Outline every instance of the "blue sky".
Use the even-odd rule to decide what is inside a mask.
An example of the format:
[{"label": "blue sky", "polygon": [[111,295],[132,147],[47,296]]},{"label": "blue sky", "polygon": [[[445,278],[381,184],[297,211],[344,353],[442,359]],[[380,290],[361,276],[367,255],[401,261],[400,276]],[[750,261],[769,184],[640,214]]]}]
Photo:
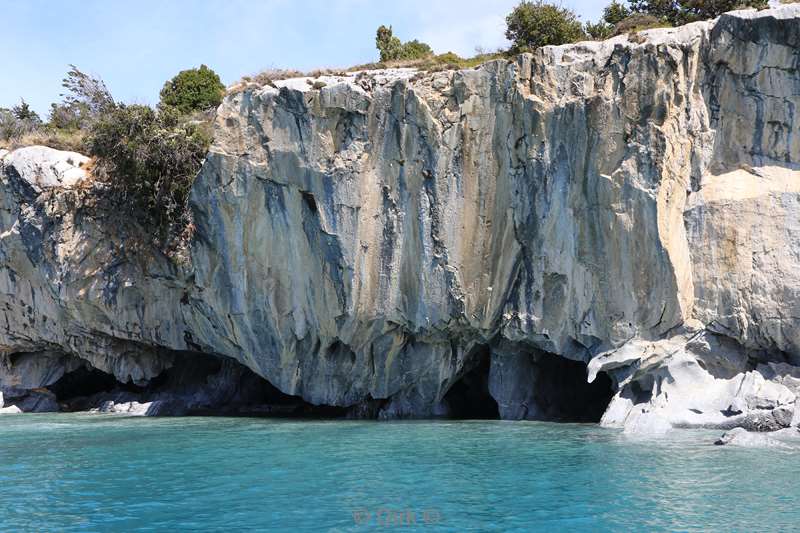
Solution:
[{"label": "blue sky", "polygon": [[[268,68],[293,68],[304,70],[325,67],[342,67],[377,60],[373,37],[379,24],[392,24],[395,34],[403,40],[417,38],[429,43],[437,53],[453,51],[462,55],[472,55],[476,46],[493,49],[504,45],[504,16],[515,6],[518,0],[260,0],[0,0],[2,23],[0,31],[0,107],[13,106],[23,96],[44,118],[51,102],[60,100],[61,80],[71,64],[103,78],[118,101],[155,104],[162,84],[180,70],[204,63],[217,71],[226,84]],[[605,0],[563,0],[563,5],[573,8],[584,21],[599,19]]]}]

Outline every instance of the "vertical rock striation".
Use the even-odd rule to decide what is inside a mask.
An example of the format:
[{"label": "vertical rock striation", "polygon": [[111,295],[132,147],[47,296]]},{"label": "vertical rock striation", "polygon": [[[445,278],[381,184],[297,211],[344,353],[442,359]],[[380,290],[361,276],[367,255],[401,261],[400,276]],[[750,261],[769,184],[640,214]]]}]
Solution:
[{"label": "vertical rock striation", "polygon": [[[541,50],[510,61],[494,61],[472,70],[423,73],[405,69],[320,78],[284,80],[267,87],[244,87],[228,96],[218,110],[214,143],[190,194],[197,230],[186,264],[177,265],[156,254],[137,254],[73,200],[81,177],[42,179],[42,168],[23,164],[27,148],[2,156],[2,209],[0,213],[0,300],[5,324],[0,331],[6,382],[24,373],[27,385],[46,386],[70,365],[87,363],[124,381],[146,382],[170,367],[178,354],[201,353],[237,359],[285,393],[315,404],[349,407],[368,417],[445,416],[465,412],[464,391],[497,405],[484,411],[515,419],[590,419],[608,406],[602,422],[640,432],[692,425],[769,428],[790,426],[800,379],[800,153],[800,132],[794,113],[800,101],[800,8],[789,6],[761,12],[734,12],[711,22]],[[41,362],[36,372],[20,372],[20,353]]]}]

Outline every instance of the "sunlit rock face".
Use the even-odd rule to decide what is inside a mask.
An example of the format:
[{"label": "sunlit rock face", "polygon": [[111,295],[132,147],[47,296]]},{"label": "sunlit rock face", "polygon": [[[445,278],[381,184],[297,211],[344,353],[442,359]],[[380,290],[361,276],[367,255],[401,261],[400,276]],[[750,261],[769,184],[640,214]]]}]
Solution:
[{"label": "sunlit rock face", "polygon": [[[5,323],[0,335],[9,376],[17,353],[56,352],[83,360],[123,381],[146,382],[172,366],[175,352],[212,354],[237,359],[289,395],[382,418],[467,415],[465,406],[490,403],[474,410],[509,418],[582,419],[598,409],[579,409],[575,401],[610,403],[603,423],[642,432],[689,425],[790,425],[794,410],[794,364],[800,364],[800,129],[793,113],[800,102],[800,6],[729,14],[715,21],[566,46],[544,48],[511,61],[494,61],[474,70],[421,73],[406,69],[282,81],[266,87],[245,87],[225,99],[217,114],[214,143],[191,193],[196,230],[188,261],[177,264],[159,255],[129,252],[124,239],[76,206],[70,182],[47,188],[28,186],[38,180],[4,154],[0,225],[0,301]],[[604,394],[584,382],[599,375],[613,383]],[[584,363],[583,380],[572,379]]]}]

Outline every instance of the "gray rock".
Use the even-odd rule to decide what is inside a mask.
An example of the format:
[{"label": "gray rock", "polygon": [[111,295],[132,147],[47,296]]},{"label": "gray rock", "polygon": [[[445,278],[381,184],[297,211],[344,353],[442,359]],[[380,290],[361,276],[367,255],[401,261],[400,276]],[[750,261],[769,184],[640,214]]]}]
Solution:
[{"label": "gray rock", "polygon": [[69,185],[78,179],[77,156],[28,149],[4,155],[0,172],[0,353],[0,383],[44,384],[80,360],[125,382],[144,383],[172,368],[177,354],[207,353],[236,359],[286,393],[316,404],[349,407],[375,402],[379,417],[434,416],[447,412],[446,396],[475,366],[475,349],[489,350],[489,390],[504,418],[530,418],[530,400],[558,381],[528,363],[535,352],[589,364],[588,378],[610,375],[617,389],[602,421],[605,425],[651,431],[680,426],[729,428],[765,414],[780,427],[798,394],[792,371],[775,374],[753,364],[800,365],[800,124],[786,110],[797,103],[796,50],[800,5],[757,12],[741,12],[679,28],[648,30],[633,42],[625,35],[606,41],[543,48],[510,61],[494,61],[472,70],[429,73],[399,70],[324,77],[321,90],[301,79],[280,81],[273,87],[244,86],[227,96],[217,112],[214,142],[190,194],[197,233],[179,263],[153,251],[136,257],[112,228],[78,214]]},{"label": "gray rock", "polygon": [[22,389],[7,389],[5,394],[6,398],[6,403],[10,406],[15,406],[23,412],[32,413],[59,412],[60,408],[55,395],[47,389],[37,389],[32,390]]}]

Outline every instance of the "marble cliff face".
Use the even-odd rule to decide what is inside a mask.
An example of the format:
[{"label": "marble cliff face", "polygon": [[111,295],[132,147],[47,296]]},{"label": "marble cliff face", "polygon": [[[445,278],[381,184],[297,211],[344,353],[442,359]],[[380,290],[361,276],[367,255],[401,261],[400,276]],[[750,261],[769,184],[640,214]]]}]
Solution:
[{"label": "marble cliff face", "polygon": [[37,390],[86,365],[127,382],[143,384],[196,353],[237,360],[281,391],[312,404],[344,407],[353,415],[386,418],[466,415],[486,409],[509,419],[601,419],[604,424],[640,432],[694,426],[776,429],[800,422],[794,403],[800,391],[800,119],[800,6],[772,10],[736,12],[710,22],[540,50],[511,61],[495,61],[473,70],[427,73],[399,70],[275,82],[275,86],[238,88],[218,109],[214,143],[190,194],[197,230],[185,262],[128,251],[124,239],[75,206],[74,190],[83,180],[80,155],[29,147],[3,155],[0,206],[0,389]]}]

